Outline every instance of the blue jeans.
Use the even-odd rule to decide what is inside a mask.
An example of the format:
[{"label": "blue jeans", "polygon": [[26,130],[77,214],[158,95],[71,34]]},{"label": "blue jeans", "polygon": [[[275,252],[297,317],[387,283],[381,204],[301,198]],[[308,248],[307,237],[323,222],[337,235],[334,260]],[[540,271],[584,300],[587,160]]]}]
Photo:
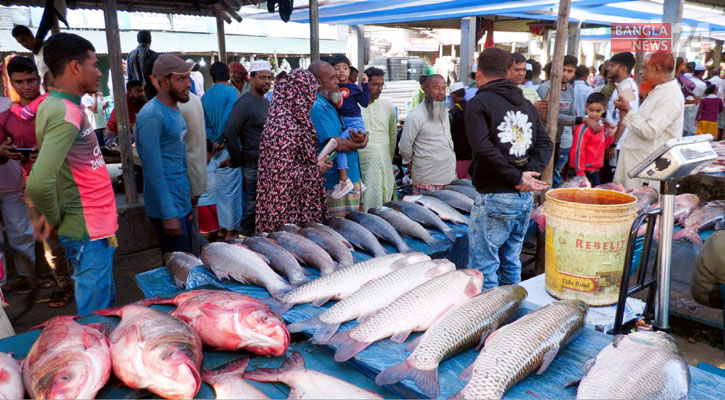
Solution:
[{"label": "blue jeans", "polygon": [[92,311],[112,307],[115,300],[115,287],[113,275],[113,258],[115,251],[115,247],[111,246],[108,239],[88,240],[73,240],[60,236],[59,240],[65,251],[68,260],[74,272],[73,277],[75,285],[75,293],[78,315],[83,316],[90,315]]},{"label": "blue jeans", "polygon": [[190,218],[191,214],[184,217],[180,217],[182,235],[177,237],[169,237],[164,234],[163,225],[163,220],[158,218],[150,218],[151,222],[159,240],[159,246],[163,255],[172,252],[183,252],[192,253],[192,238],[193,218]]},{"label": "blue jeans", "polygon": [[248,168],[242,167],[242,173],[243,181],[242,190],[243,194],[242,217],[240,229],[240,233],[246,236],[252,235],[255,230],[256,202],[257,188],[257,176],[258,170],[254,168]]},{"label": "blue jeans", "polygon": [[[349,139],[350,135],[350,130],[359,130],[365,132],[365,125],[362,117],[342,117],[343,121],[345,125],[345,129],[342,134],[341,137],[345,139]],[[344,169],[348,169],[348,166],[346,153],[338,152],[336,158],[337,169],[340,170]]]},{"label": "blue jeans", "polygon": [[570,148],[560,148],[556,159],[553,171],[553,187],[555,188],[563,182],[561,171],[566,166],[569,160],[569,156]]},{"label": "blue jeans", "polygon": [[533,205],[533,195],[529,192],[511,193],[479,194],[470,215],[471,219],[469,234],[470,245],[469,250],[469,268],[479,269],[483,274],[484,278],[483,291],[500,285],[517,284],[521,279],[521,263],[519,258],[521,253],[524,239]]}]

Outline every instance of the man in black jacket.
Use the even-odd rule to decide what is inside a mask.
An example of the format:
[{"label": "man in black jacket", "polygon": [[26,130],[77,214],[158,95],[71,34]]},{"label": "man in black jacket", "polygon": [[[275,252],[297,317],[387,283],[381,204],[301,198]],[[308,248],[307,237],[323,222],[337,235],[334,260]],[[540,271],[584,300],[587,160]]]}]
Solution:
[{"label": "man in black jacket", "polygon": [[506,79],[508,52],[493,47],[485,50],[479,55],[476,77],[478,92],[467,104],[465,118],[466,133],[473,155],[473,162],[470,170],[475,187],[480,193],[471,212],[469,262],[469,267],[480,269],[484,276],[484,290],[501,285],[519,283],[521,278],[521,264],[519,260],[525,234],[533,204],[532,192],[548,188],[548,184],[537,179],[551,159],[553,145],[544,128],[533,105],[525,99],[522,92],[513,81]]}]

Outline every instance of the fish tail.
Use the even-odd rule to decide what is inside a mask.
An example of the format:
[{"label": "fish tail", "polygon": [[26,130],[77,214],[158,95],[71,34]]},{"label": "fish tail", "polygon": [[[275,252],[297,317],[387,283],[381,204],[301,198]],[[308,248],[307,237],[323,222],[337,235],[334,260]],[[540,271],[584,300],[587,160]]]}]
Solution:
[{"label": "fish tail", "polygon": [[409,253],[414,252],[417,250],[412,250],[404,241],[400,241],[396,246],[401,253]]},{"label": "fish tail", "polygon": [[249,362],[249,357],[245,357],[237,361],[233,362],[222,368],[214,370],[205,370],[202,377],[204,382],[210,383],[216,376],[228,374],[243,374],[247,367]]},{"label": "fish tail", "polygon": [[441,239],[441,240],[431,237],[430,240],[426,240],[425,242],[434,252],[438,252],[443,250],[450,246],[450,241],[446,239]]},{"label": "fish tail", "polygon": [[244,373],[243,377],[250,380],[262,382],[274,382],[278,381],[284,373],[297,370],[303,370],[305,367],[304,359],[300,353],[292,350],[290,357],[286,359],[280,367],[275,369],[271,368],[259,368],[252,371],[248,371]]},{"label": "fish tail", "polygon": [[295,289],[296,287],[292,285],[290,285],[285,282],[280,278],[280,281],[284,282],[277,288],[269,288],[267,289],[270,294],[273,298],[278,299],[283,296],[287,293]]},{"label": "fish tail", "polygon": [[339,362],[343,362],[348,360],[369,346],[371,343],[357,341],[349,336],[349,331],[339,333],[331,337],[328,343],[331,344],[337,344],[339,346],[334,356],[335,361]]},{"label": "fish tail", "polygon": [[312,338],[312,341],[318,343],[326,343],[337,331],[340,325],[339,323],[327,323],[320,321],[319,317],[316,317],[288,325],[288,330],[291,332],[299,332],[307,330],[314,330],[315,332]]},{"label": "fish tail", "polygon": [[280,316],[284,315],[288,311],[295,305],[292,303],[287,303],[277,299],[273,298],[263,298],[259,300],[269,307],[274,312]]},{"label": "fish tail", "polygon": [[438,372],[437,368],[429,370],[421,370],[412,366],[409,359],[408,359],[390,368],[385,370],[378,374],[375,380],[376,384],[381,385],[387,385],[399,382],[408,379],[413,380],[426,396],[433,399],[437,398],[439,393]]},{"label": "fish tail", "polygon": [[118,307],[113,307],[104,309],[96,310],[92,311],[93,314],[104,316],[121,316],[121,310],[125,307],[123,306],[116,306]]},{"label": "fish tail", "polygon": [[174,298],[151,297],[153,298],[151,298],[145,299],[138,302],[136,304],[147,306],[158,304],[173,304],[174,302]]},{"label": "fish tail", "polygon": [[699,245],[703,245],[703,242],[699,235],[696,231],[689,229],[683,229],[673,235],[673,240],[680,240],[678,239],[686,240]]}]

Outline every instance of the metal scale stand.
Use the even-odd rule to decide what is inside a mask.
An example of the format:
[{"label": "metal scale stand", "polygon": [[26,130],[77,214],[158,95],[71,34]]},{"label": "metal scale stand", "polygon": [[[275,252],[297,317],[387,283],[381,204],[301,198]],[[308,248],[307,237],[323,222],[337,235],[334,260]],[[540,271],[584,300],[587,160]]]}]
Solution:
[{"label": "metal scale stand", "polygon": [[[709,143],[714,139],[711,135],[700,135],[673,139],[668,141],[627,173],[630,178],[638,178],[660,182],[659,192],[660,196],[659,200],[660,208],[641,213],[635,220],[630,231],[614,328],[611,333],[622,334],[623,317],[627,297],[645,289],[649,289],[644,313],[651,311],[653,300],[655,304],[654,317],[654,328],[658,330],[669,330],[669,305],[672,238],[674,226],[674,200],[677,186],[676,181],[689,175],[695,168],[716,158],[716,154]],[[647,226],[636,284],[630,288],[630,277],[632,269],[632,258],[638,229],[646,220]],[[661,216],[659,226],[659,238],[654,272],[648,277],[647,270],[655,223],[657,216]]]}]

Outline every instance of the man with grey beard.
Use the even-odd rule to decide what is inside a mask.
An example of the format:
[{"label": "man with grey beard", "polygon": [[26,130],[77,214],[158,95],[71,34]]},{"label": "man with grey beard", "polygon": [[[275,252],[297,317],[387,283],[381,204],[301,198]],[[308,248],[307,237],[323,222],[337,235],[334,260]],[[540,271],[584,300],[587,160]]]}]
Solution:
[{"label": "man with grey beard", "polygon": [[445,103],[446,93],[446,82],[442,75],[431,75],[426,80],[424,86],[425,97],[423,102],[407,115],[399,144],[399,148],[403,163],[407,165],[411,175],[414,195],[430,190],[436,190],[456,179],[456,159],[451,134],[447,108]]},{"label": "man with grey beard", "polygon": [[353,184],[353,190],[339,199],[333,199],[330,195],[339,181],[339,174],[337,169],[333,168],[325,173],[325,189],[328,195],[327,199],[328,217],[343,217],[353,211],[364,211],[361,192],[363,190],[357,150],[367,146],[368,136],[365,132],[350,130],[349,139],[341,138],[344,128],[342,119],[338,113],[337,106],[341,100],[336,71],[330,64],[320,61],[312,63],[308,69],[317,79],[319,87],[315,102],[310,112],[310,116],[318,137],[319,151],[326,145],[329,139],[334,138],[338,143],[336,151],[347,153],[348,171],[348,177]]}]

